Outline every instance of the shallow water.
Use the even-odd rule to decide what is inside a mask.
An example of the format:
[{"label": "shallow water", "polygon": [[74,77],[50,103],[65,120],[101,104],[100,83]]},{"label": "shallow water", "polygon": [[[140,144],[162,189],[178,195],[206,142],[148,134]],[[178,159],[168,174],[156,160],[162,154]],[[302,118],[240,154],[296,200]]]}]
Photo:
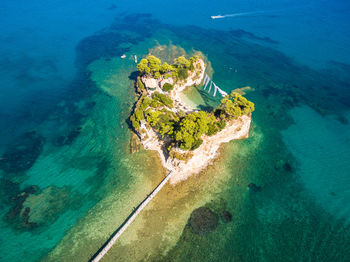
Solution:
[{"label": "shallow water", "polygon": [[[135,100],[133,83],[135,68],[132,55],[145,56],[151,49],[169,60],[173,52],[165,53],[155,46],[171,45],[178,52],[202,51],[210,63],[209,71],[216,84],[227,92],[243,86],[252,86],[245,94],[256,105],[249,139],[231,142],[223,147],[219,158],[203,172],[175,186],[166,186],[124,234],[104,259],[110,261],[348,261],[350,236],[348,203],[349,197],[349,74],[348,37],[345,33],[350,23],[343,13],[350,8],[345,1],[310,3],[306,6],[286,1],[280,4],[236,1],[215,6],[211,3],[193,3],[200,7],[187,16],[182,3],[178,1],[171,10],[164,12],[163,4],[157,2],[134,4],[104,2],[95,3],[36,3],[32,5],[6,3],[7,15],[0,18],[9,26],[3,29],[2,40],[0,113],[1,119],[0,162],[0,235],[1,261],[87,261],[138,204],[166,174],[154,152],[140,151],[130,155],[130,135],[127,120]],[[201,206],[209,207],[218,217],[218,226],[214,231],[198,236],[187,223],[192,211]],[[203,109],[215,106],[219,101],[198,87],[185,93],[187,98]],[[224,12],[244,12],[248,10],[277,10],[266,16],[251,16],[213,21],[207,17]],[[232,221],[226,223],[222,216],[225,210],[232,214]],[[256,191],[248,189],[249,182],[262,188]],[[150,11],[154,16],[134,14],[139,11]],[[24,13],[21,18],[10,15]],[[119,59],[124,52],[127,59]]]}]

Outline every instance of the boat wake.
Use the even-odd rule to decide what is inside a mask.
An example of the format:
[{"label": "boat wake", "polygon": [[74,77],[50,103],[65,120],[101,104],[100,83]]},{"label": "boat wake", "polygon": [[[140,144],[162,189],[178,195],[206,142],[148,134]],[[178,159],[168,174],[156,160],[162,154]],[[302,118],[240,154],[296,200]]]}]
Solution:
[{"label": "boat wake", "polygon": [[229,17],[235,17],[248,16],[253,15],[264,14],[272,11],[255,11],[253,12],[248,12],[238,13],[222,15],[211,16],[212,19],[221,19]]}]

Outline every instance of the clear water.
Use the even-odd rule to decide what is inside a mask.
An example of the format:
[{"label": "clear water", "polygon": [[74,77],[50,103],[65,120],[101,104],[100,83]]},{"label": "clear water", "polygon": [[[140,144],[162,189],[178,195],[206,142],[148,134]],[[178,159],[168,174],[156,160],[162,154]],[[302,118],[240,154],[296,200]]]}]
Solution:
[{"label": "clear water", "polygon": [[[245,95],[257,104],[249,139],[230,143],[222,147],[220,158],[203,172],[175,186],[166,186],[137,219],[107,255],[104,261],[350,261],[350,234],[349,125],[350,21],[348,15],[350,8],[348,1],[235,1],[160,2],[98,1],[4,1],[1,7],[0,78],[0,237],[1,261],[87,261],[138,204],[166,174],[154,152],[141,151],[130,154],[130,132],[126,121],[135,100],[133,82],[135,67],[132,55],[145,56],[153,46],[173,44],[190,53],[194,50],[202,51],[210,62],[213,78],[216,84],[226,91],[245,86],[253,88]],[[187,224],[192,211],[201,206],[207,206],[220,217],[218,228],[204,235],[196,235]],[[215,106],[218,101],[199,88],[188,91],[187,99],[203,107]],[[242,16],[211,20],[210,15],[248,13]],[[232,221],[226,224],[221,217],[224,210],[232,213]],[[247,187],[250,182],[262,187],[260,191],[252,192]],[[127,59],[119,59],[125,52]]]}]

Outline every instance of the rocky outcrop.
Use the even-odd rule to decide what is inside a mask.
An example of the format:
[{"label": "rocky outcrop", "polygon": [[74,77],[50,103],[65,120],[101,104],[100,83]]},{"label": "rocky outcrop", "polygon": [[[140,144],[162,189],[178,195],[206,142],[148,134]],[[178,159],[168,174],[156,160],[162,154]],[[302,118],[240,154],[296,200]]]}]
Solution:
[{"label": "rocky outcrop", "polygon": [[149,77],[142,77],[142,82],[144,83],[145,87],[151,89],[159,87],[159,81],[157,79]]}]

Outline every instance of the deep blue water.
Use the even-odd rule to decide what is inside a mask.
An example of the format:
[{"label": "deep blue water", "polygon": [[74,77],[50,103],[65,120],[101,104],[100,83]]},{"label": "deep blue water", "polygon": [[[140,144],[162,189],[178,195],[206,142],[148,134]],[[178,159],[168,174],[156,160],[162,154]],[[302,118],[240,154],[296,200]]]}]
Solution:
[{"label": "deep blue water", "polygon": [[[165,33],[162,44],[168,40],[187,49],[195,48],[204,52],[213,65],[216,81],[227,89],[250,85],[258,91],[247,95],[255,101],[257,109],[254,132],[262,132],[267,141],[275,139],[280,146],[269,150],[267,143],[261,153],[273,159],[278,158],[278,152],[282,147],[296,163],[293,173],[304,191],[302,195],[321,210],[309,215],[322,214],[323,221],[330,220],[330,224],[322,223],[321,237],[332,228],[337,230],[334,243],[329,244],[337,254],[337,243],[349,240],[350,209],[345,206],[349,199],[349,123],[350,21],[350,3],[346,1],[252,1],[174,1],[170,3],[163,1],[4,1],[0,8],[0,152],[0,239],[1,261],[38,261],[46,256],[79,221],[94,207],[108,195],[107,186],[112,178],[117,188],[128,184],[127,169],[122,165],[129,135],[126,128],[121,128],[134,100],[124,91],[119,92],[129,98],[99,94],[87,68],[88,64],[106,54],[113,58],[129,48],[113,48],[121,43],[142,49],[142,39],[112,37],[109,33],[105,38],[101,37],[114,22],[117,33],[127,31],[137,33],[142,37],[151,39],[157,27],[164,27],[175,35]],[[120,23],[124,16],[145,13],[160,21],[151,25],[147,32],[143,31],[141,22],[134,15]],[[272,254],[282,252],[283,245],[275,245],[277,251],[269,246],[261,247],[265,256],[257,256],[255,261],[272,261]],[[269,232],[273,244],[291,227],[286,221],[286,226],[274,227]],[[349,250],[341,246],[335,261],[348,261]],[[271,181],[256,173],[256,180],[272,191]],[[179,250],[186,250],[194,242],[178,241]],[[327,261],[319,251],[316,256],[309,255],[310,261]],[[231,64],[240,70],[235,76],[225,69]],[[213,20],[210,15],[242,14]],[[253,155],[256,167],[268,161]],[[252,234],[248,228],[240,228],[239,236]],[[312,231],[310,225],[303,221],[298,228]],[[182,256],[172,250],[168,255],[180,261]],[[225,236],[234,247],[241,240]],[[26,219],[26,207],[30,207],[31,220]],[[120,79],[121,84],[129,85],[129,80]],[[274,117],[275,124],[270,125],[268,117]],[[275,199],[267,193],[261,199]],[[222,259],[230,257],[229,247]],[[142,56],[150,46],[146,42]],[[131,66],[126,66],[125,72],[133,71]],[[252,239],[242,237],[242,244]],[[259,206],[249,203],[250,210]],[[322,242],[324,250],[329,243]],[[200,258],[193,254],[192,261]],[[302,196],[292,196],[299,201]],[[287,253],[293,249],[293,241]],[[241,256],[239,261],[248,261]],[[194,36],[186,38],[186,33]],[[283,206],[282,200],[276,204]]]}]

